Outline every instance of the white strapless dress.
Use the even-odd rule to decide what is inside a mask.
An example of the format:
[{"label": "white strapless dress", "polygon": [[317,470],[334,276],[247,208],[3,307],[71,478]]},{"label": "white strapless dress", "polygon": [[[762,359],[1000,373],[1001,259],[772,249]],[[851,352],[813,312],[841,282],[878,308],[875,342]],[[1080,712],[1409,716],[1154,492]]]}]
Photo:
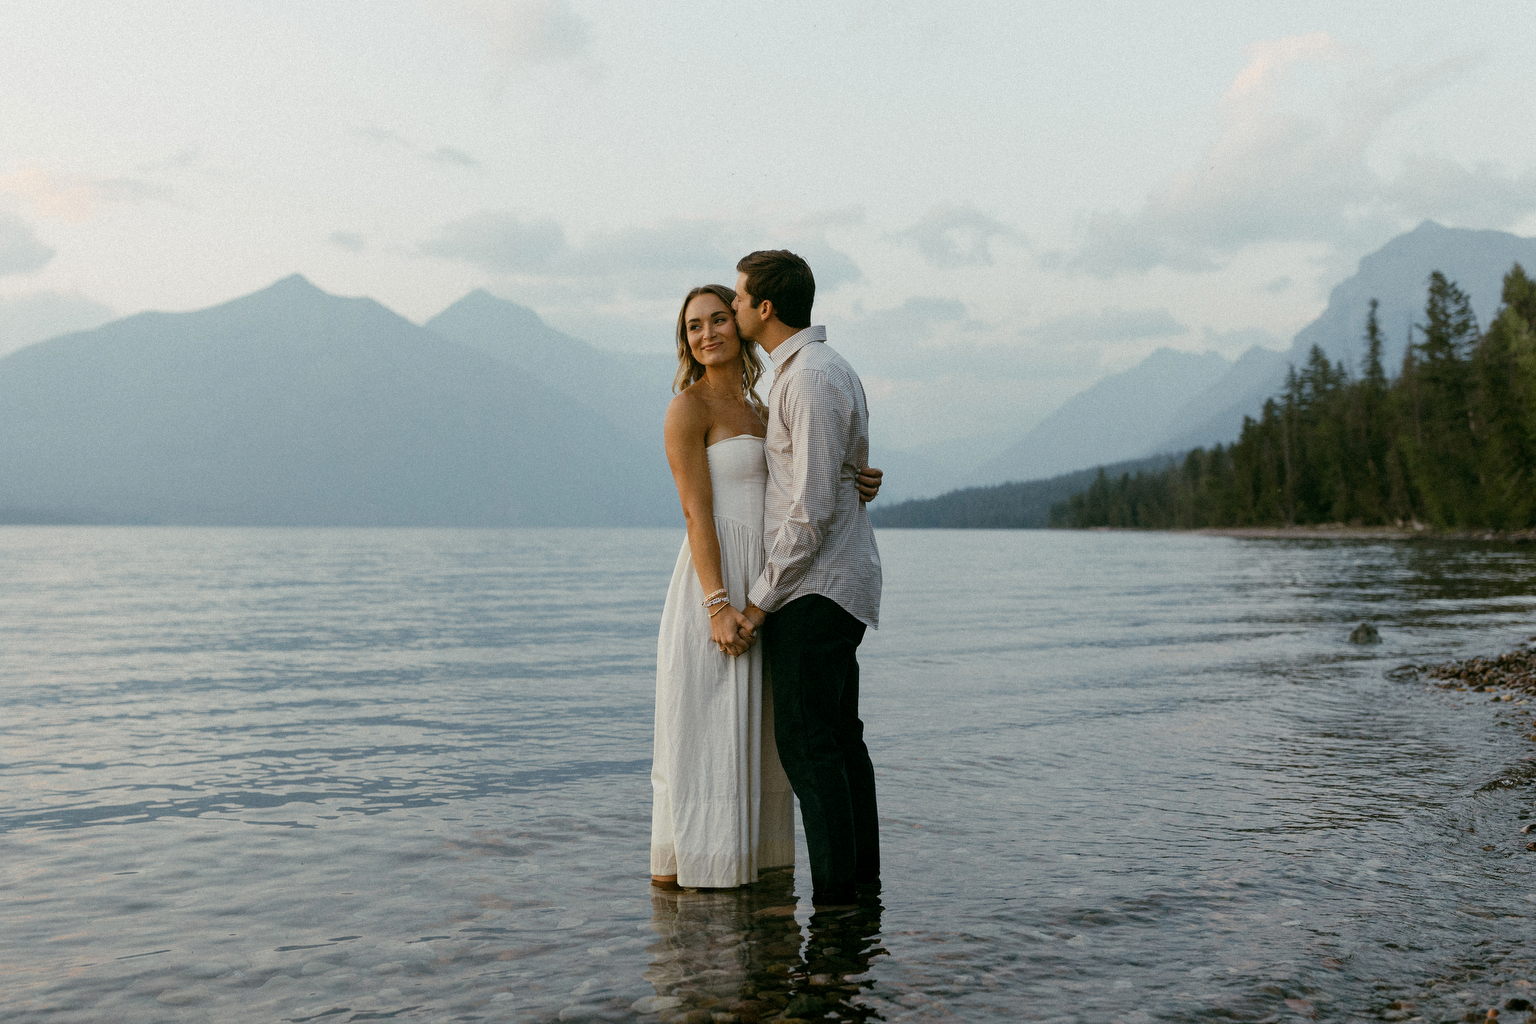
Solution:
[{"label": "white strapless dress", "polygon": [[[670,583],[659,633],[654,749],[651,874],[676,875],[679,886],[730,887],[756,882],[759,870],[794,864],[793,794],[778,757],[773,732],[771,685],[763,667],[761,642],[740,658],[722,654],[712,640],[701,586],[685,538]],[[763,510],[767,479],[763,439],[741,434],[707,447],[713,495],[714,523],[721,549],[724,583],[732,604],[740,610],[763,565]]]}]

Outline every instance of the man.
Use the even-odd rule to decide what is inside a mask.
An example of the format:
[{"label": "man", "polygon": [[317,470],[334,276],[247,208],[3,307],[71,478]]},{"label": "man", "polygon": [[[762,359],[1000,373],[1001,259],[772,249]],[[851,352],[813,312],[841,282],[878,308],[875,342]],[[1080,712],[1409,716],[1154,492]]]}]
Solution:
[{"label": "man", "polygon": [[766,442],[769,481],[765,504],[765,568],[748,594],[746,640],[760,627],[771,673],[776,741],[781,761],[800,804],[811,866],[814,903],[822,908],[853,904],[857,887],[875,887],[879,880],[878,822],[873,770],[858,713],[859,669],[855,653],[867,627],[877,627],[882,570],[869,517],[853,481],[868,459],[868,412],[861,381],[848,363],[825,343],[825,327],[810,325],[815,286],[811,268],[796,254],[780,250],[754,252],[739,261],[734,309],[739,335],[758,344],[774,361],[775,377],[767,398],[770,417]]}]

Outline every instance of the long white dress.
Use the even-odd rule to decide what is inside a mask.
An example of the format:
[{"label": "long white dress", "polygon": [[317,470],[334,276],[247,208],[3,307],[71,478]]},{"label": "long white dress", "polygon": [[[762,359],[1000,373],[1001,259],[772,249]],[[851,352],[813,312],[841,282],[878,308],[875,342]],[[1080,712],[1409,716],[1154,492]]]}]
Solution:
[{"label": "long white dress", "polygon": [[[771,684],[764,672],[760,642],[739,658],[721,653],[712,639],[701,586],[685,538],[670,583],[659,632],[654,751],[651,874],[677,876],[678,885],[690,887],[732,887],[756,881],[760,870],[794,864],[793,794],[778,757],[773,734]],[[741,609],[763,563],[763,510],[767,471],[762,438],[741,434],[712,444],[706,449],[712,485],[714,522],[721,549],[723,582],[732,604]]]}]

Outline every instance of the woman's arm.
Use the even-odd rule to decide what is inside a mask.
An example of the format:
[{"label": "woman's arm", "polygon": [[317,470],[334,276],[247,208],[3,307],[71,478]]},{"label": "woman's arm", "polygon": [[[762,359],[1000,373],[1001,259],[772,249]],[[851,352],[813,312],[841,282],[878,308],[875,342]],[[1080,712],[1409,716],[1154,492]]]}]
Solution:
[{"label": "woman's arm", "polygon": [[[707,595],[723,588],[720,545],[713,521],[713,499],[706,447],[710,418],[702,403],[680,394],[668,406],[664,430],[666,452],[685,517],[691,555],[703,592]],[[707,609],[700,606],[695,613],[701,615],[715,614],[710,619],[712,640],[724,651],[734,655],[742,653],[751,646],[750,634],[745,640],[739,634],[740,613],[731,605]]]}]

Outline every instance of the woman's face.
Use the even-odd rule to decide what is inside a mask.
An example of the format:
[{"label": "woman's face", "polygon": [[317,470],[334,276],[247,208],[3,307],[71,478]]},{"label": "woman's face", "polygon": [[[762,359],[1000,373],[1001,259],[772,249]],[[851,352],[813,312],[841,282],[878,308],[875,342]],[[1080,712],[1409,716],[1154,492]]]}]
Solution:
[{"label": "woman's face", "polygon": [[706,367],[728,363],[740,357],[740,344],[733,312],[717,295],[706,291],[690,301],[685,312],[685,326],[689,347],[694,359]]}]

